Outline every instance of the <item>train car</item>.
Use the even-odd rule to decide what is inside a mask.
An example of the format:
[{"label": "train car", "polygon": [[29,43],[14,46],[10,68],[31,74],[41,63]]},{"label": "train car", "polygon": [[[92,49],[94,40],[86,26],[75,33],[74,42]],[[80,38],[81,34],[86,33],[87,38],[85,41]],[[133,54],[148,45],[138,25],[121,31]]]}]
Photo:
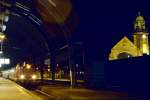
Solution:
[{"label": "train car", "polygon": [[11,79],[15,80],[16,79],[15,76],[15,67],[13,67],[13,68],[2,71],[2,77]]},{"label": "train car", "polygon": [[6,78],[8,78],[14,80],[33,80],[41,78],[40,77],[40,72],[35,68],[33,68],[35,67],[29,64],[17,64],[16,67],[3,71],[2,72],[3,75],[2,76]]}]

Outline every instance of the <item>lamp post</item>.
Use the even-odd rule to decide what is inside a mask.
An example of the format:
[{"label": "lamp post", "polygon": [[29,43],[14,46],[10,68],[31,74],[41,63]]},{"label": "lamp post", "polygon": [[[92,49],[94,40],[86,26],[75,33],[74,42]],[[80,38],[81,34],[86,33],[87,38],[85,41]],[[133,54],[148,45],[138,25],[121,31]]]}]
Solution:
[{"label": "lamp post", "polygon": [[0,32],[0,44],[1,42],[0,54],[4,53],[3,52],[3,41],[5,40],[6,36],[5,37],[4,33]]},{"label": "lamp post", "polygon": [[[0,34],[0,45],[1,43],[0,50],[0,54],[4,53],[3,52],[3,42],[6,38],[5,34],[3,33],[6,29],[6,25],[4,25],[4,22],[8,22],[9,18],[8,13],[9,15],[9,11],[7,10],[3,12],[1,12],[1,13],[0,16],[1,23],[0,26],[1,31]],[[1,11],[3,10],[1,8],[0,11]]]}]

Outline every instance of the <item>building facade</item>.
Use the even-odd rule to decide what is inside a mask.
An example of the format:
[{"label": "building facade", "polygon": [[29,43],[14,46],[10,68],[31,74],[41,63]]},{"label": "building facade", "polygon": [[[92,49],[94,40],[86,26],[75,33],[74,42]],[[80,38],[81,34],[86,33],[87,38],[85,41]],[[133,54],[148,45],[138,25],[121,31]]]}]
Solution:
[{"label": "building facade", "polygon": [[149,55],[149,34],[146,28],[144,17],[139,13],[134,22],[134,31],[132,35],[133,35],[133,39],[132,41],[125,36],[111,49],[111,53],[109,55],[109,60],[114,60],[127,58],[132,57],[136,57],[145,55]]}]

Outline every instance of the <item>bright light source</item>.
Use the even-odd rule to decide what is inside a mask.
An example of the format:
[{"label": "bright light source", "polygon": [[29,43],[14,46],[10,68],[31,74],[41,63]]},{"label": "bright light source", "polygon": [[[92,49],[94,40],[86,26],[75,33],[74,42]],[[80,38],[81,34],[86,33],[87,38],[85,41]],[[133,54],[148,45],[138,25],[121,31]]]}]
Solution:
[{"label": "bright light source", "polygon": [[0,64],[0,69],[2,66],[2,64]]},{"label": "bright light source", "polygon": [[58,67],[59,65],[60,64],[55,65]]},{"label": "bright light source", "polygon": [[32,75],[32,79],[36,79],[36,75]]},{"label": "bright light source", "polygon": [[0,59],[0,64],[4,64],[4,59]]},{"label": "bright light source", "polygon": [[15,69],[11,69],[10,72],[14,73],[15,71]]},{"label": "bright light source", "polygon": [[26,64],[26,62],[24,60],[23,66],[27,65]]},{"label": "bright light source", "polygon": [[0,35],[0,38],[3,39],[5,38],[5,35]]},{"label": "bright light source", "polygon": [[29,65],[28,63],[26,66],[27,69],[30,69],[31,67],[30,63]]},{"label": "bright light source", "polygon": [[6,58],[8,59],[3,58],[0,58],[0,64],[10,64],[10,59]]},{"label": "bright light source", "polygon": [[0,38],[3,39],[5,38],[5,35],[4,34],[0,34]]},{"label": "bright light source", "polygon": [[4,64],[10,64],[10,59],[4,59]]},{"label": "bright light source", "polygon": [[6,38],[4,34],[5,33],[0,32],[0,40],[1,42]]},{"label": "bright light source", "polygon": [[2,27],[2,31],[5,31],[6,29],[6,25],[3,25]]},{"label": "bright light source", "polygon": [[4,31],[6,30],[6,25],[0,25],[1,30]]},{"label": "bright light source", "polygon": [[144,35],[143,33],[142,38],[145,39],[146,37],[145,33]]},{"label": "bright light source", "polygon": [[21,79],[25,79],[25,76],[23,75],[20,76]]},{"label": "bright light source", "polygon": [[5,16],[4,19],[5,22],[8,22],[9,18],[9,16]]},{"label": "bright light source", "polygon": [[0,54],[3,54],[3,51],[0,51]]}]

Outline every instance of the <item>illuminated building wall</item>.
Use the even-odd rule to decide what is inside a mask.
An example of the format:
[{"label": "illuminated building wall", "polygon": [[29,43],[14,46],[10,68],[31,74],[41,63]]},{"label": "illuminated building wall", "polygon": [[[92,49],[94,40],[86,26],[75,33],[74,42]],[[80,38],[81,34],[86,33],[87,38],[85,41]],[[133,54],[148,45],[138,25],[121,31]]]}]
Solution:
[{"label": "illuminated building wall", "polygon": [[111,53],[109,55],[109,60],[123,59],[126,58],[135,57],[142,56],[146,54],[147,55],[149,55],[149,43],[148,39],[149,33],[148,33],[146,28],[145,23],[144,17],[140,15],[140,12],[139,14],[136,18],[134,22],[134,29],[133,38],[133,42],[131,41],[125,36],[111,49]]}]

